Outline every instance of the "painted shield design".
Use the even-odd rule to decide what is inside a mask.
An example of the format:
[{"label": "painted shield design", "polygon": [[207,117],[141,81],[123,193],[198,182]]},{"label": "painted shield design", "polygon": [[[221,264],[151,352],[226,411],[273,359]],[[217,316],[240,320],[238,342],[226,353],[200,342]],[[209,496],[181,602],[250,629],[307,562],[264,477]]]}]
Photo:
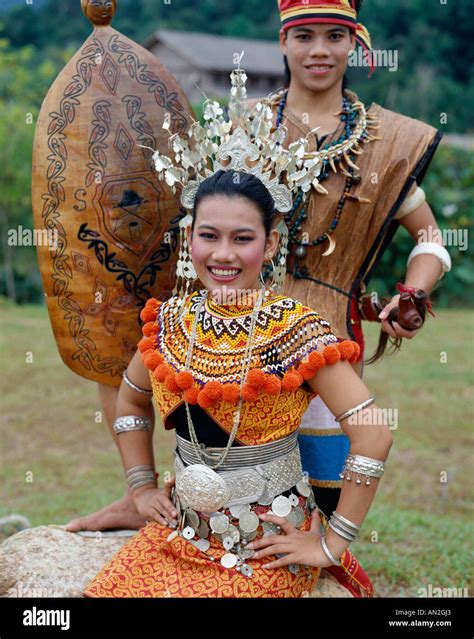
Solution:
[{"label": "painted shield design", "polygon": [[[110,385],[118,385],[141,336],[140,311],[149,296],[167,300],[174,288],[180,220],[184,214],[177,199],[157,177],[151,162],[152,148],[168,153],[168,135],[187,131],[192,115],[191,107],[173,77],[153,55],[111,27],[105,26],[95,30],[59,75],[44,100],[36,128],[33,156],[33,206],[35,229],[46,229],[53,241],[50,246],[38,246],[38,257],[48,309],[60,355],[69,368],[85,378]],[[162,128],[165,121],[169,122],[169,131]]]}]

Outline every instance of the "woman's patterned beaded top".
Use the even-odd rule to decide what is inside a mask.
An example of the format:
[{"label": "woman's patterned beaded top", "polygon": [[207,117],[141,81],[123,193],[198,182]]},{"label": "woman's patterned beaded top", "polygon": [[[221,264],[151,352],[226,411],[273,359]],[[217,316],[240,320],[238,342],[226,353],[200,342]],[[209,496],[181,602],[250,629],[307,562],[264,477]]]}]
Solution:
[{"label": "woman's patterned beaded top", "polygon": [[[258,313],[249,373],[241,390],[240,386],[244,353],[248,341],[252,311],[252,306],[221,305],[208,298],[203,307],[198,323],[190,370],[184,369],[196,312],[205,291],[197,291],[187,298],[182,316],[174,312],[173,298],[163,303],[155,299],[149,300],[141,314],[144,338],[138,344],[145,365],[149,368],[155,397],[164,421],[184,401],[201,406],[226,430],[231,430],[233,413],[242,395],[243,403],[238,441],[247,444],[263,443],[286,435],[297,428],[302,414],[315,394],[304,382],[313,377],[322,366],[344,360],[354,361],[359,353],[358,344],[348,340],[340,342],[332,332],[330,324],[315,311],[286,296],[275,296],[265,301]],[[246,426],[246,419],[252,415],[251,435]]]}]

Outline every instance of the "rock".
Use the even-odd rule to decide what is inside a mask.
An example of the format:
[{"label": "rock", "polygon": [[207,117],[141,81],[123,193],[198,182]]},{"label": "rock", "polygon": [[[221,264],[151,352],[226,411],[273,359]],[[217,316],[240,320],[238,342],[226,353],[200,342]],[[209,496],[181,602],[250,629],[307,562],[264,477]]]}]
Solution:
[{"label": "rock", "polygon": [[[105,564],[136,531],[131,531],[79,534],[67,532],[64,526],[41,526],[19,532],[10,537],[0,545],[0,597],[26,598],[31,597],[80,597],[83,589]],[[323,569],[317,585],[309,597],[353,597],[350,593],[338,583],[336,579]]]}]

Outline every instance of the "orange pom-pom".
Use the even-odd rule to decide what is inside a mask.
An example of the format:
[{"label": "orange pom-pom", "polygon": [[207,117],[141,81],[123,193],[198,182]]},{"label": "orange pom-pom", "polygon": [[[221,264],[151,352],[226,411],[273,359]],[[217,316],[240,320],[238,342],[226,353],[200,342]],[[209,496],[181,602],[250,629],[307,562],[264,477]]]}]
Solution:
[{"label": "orange pom-pom", "polygon": [[315,351],[314,351],[309,354],[308,360],[308,364],[317,371],[318,370],[326,365],[326,361],[322,353]]},{"label": "orange pom-pom", "polygon": [[300,373],[303,378],[303,380],[308,380],[314,377],[317,371],[317,369],[313,367],[308,363],[306,363],[302,362],[299,367],[298,370],[299,374]]},{"label": "orange pom-pom", "polygon": [[141,339],[138,343],[138,349],[139,349],[141,353],[143,353],[148,350],[153,349],[155,348],[156,344],[156,343],[155,339],[151,337]]},{"label": "orange pom-pom", "polygon": [[260,389],[264,387],[267,375],[263,370],[259,369],[253,369],[249,371],[246,382],[251,386],[257,389]]},{"label": "orange pom-pom", "polygon": [[194,386],[184,391],[183,395],[183,399],[189,404],[197,404],[198,402],[198,395],[200,391],[199,387]]},{"label": "orange pom-pom", "polygon": [[277,396],[281,391],[281,380],[275,375],[267,375],[266,377],[264,389],[266,393],[273,396]]},{"label": "orange pom-pom", "polygon": [[205,384],[202,390],[211,400],[216,401],[222,399],[222,384],[217,381],[210,381]]},{"label": "orange pom-pom", "polygon": [[242,392],[242,397],[244,401],[252,402],[256,400],[258,396],[260,390],[246,383],[243,387]]},{"label": "orange pom-pom", "polygon": [[176,376],[176,382],[180,389],[184,390],[188,390],[193,386],[194,382],[193,376],[190,372],[186,371],[180,371]]},{"label": "orange pom-pom", "polygon": [[341,355],[336,345],[330,345],[325,348],[323,352],[327,364],[332,365],[336,363],[341,360]]},{"label": "orange pom-pom", "polygon": [[343,360],[349,360],[352,356],[354,353],[354,348],[353,343],[349,340],[345,340],[337,344],[337,347],[340,353]]},{"label": "orange pom-pom", "polygon": [[230,402],[228,403],[236,404],[240,397],[240,389],[238,383],[231,383],[229,384],[224,384],[222,388],[222,397],[223,401]]},{"label": "orange pom-pom", "polygon": [[351,364],[355,364],[358,360],[361,352],[361,348],[357,342],[352,341],[352,343],[354,347],[354,353],[352,357],[351,357],[349,361]]},{"label": "orange pom-pom", "polygon": [[159,365],[163,363],[163,356],[155,350],[149,350],[142,354],[142,359],[145,366],[151,370],[155,370]]},{"label": "orange pom-pom", "polygon": [[204,409],[212,407],[214,404],[213,400],[203,391],[205,390],[200,390],[197,397],[197,401],[200,407]]},{"label": "orange pom-pom", "polygon": [[166,376],[164,384],[167,390],[173,393],[177,393],[181,390],[176,381],[176,375],[175,373],[171,373]]},{"label": "orange pom-pom", "polygon": [[284,376],[282,380],[282,390],[289,392],[295,391],[300,387],[303,380],[302,376],[293,370],[291,371],[287,371]]},{"label": "orange pom-pom", "polygon": [[156,332],[157,328],[155,323],[153,322],[147,322],[142,328],[142,332],[145,337],[151,337],[156,334]]},{"label": "orange pom-pom", "polygon": [[168,364],[163,363],[158,366],[155,370],[153,374],[156,380],[159,382],[163,383],[168,375],[172,372]]}]

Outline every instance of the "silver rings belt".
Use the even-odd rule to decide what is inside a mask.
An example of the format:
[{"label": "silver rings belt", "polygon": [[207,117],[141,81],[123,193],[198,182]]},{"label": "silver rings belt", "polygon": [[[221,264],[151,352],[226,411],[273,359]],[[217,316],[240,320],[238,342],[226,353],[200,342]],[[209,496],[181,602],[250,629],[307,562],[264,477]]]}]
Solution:
[{"label": "silver rings belt", "polygon": [[[299,446],[297,442],[297,431],[291,435],[275,442],[256,446],[243,446],[231,448],[224,464],[215,471],[224,483],[225,507],[256,502],[265,505],[270,505],[276,496],[294,487],[303,477]],[[177,478],[189,466],[202,464],[190,443],[177,435],[177,446],[174,465]],[[196,476],[195,486],[191,477],[185,481],[180,495],[178,488],[181,482],[177,481],[178,497],[186,503],[186,493],[194,494],[196,490],[202,491],[202,476]],[[206,452],[215,455],[216,460],[221,456],[224,448],[205,448]]]}]

